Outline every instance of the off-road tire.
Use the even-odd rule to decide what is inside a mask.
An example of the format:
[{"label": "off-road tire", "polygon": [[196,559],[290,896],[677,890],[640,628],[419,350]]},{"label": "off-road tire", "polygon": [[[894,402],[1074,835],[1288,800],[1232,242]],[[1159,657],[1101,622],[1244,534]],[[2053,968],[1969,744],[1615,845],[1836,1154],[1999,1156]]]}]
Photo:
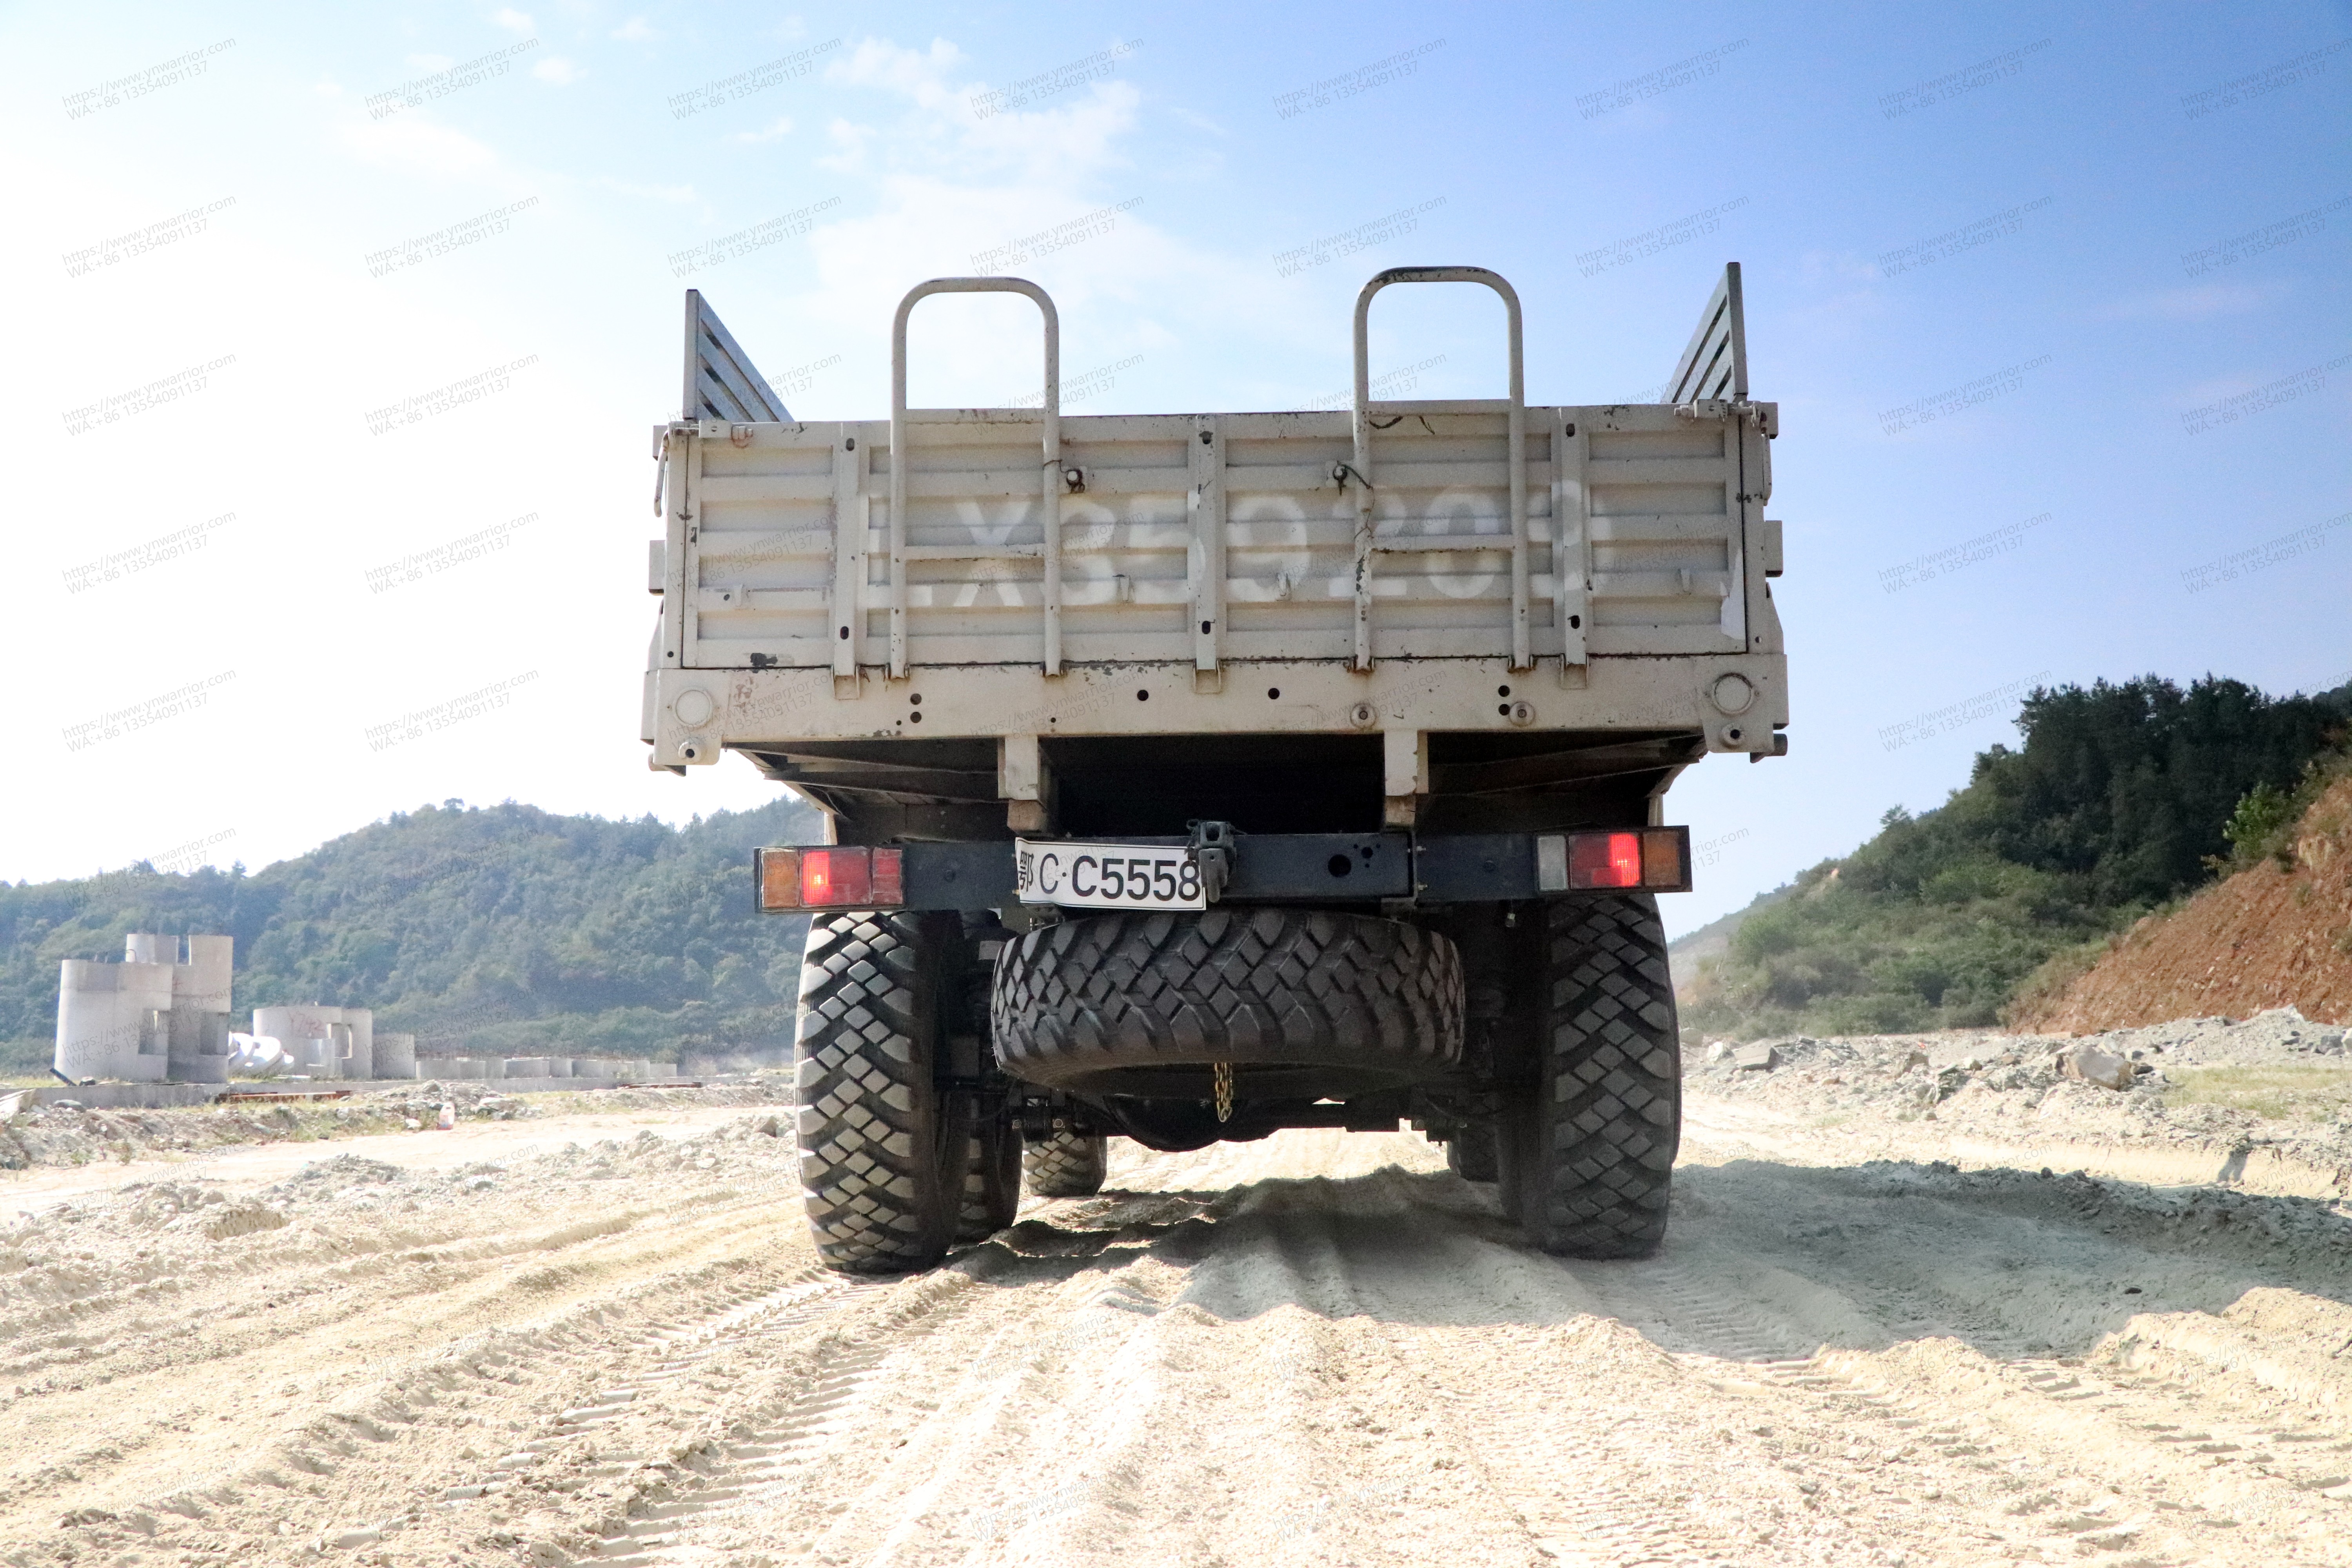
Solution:
[{"label": "off-road tire", "polygon": [[1013,1223],[1021,1195],[1024,1158],[1019,1129],[1000,1114],[971,1132],[954,1240],[959,1245],[982,1241]]},{"label": "off-road tire", "polygon": [[1650,895],[1614,895],[1549,903],[1543,943],[1540,1081],[1500,1129],[1504,1203],[1534,1244],[1548,1253],[1584,1258],[1628,1258],[1652,1256],[1663,1241],[1680,1127],[1679,1037],[1665,943],[1654,900]]},{"label": "off-road tire", "polygon": [[1031,931],[1004,949],[992,992],[992,1036],[1003,1069],[1035,1083],[1064,1086],[1106,1071],[1218,1063],[1380,1068],[1411,1079],[1459,1061],[1464,1034],[1464,986],[1459,952],[1449,938],[1399,921],[1360,914],[1273,907],[1219,907],[1202,911],[1121,912],[1068,920]]},{"label": "off-road tire", "polygon": [[961,945],[953,917],[860,911],[816,915],[810,923],[802,972],[796,1048],[797,1121],[804,1207],[817,1250],[829,1268],[874,1275],[929,1268],[942,1257],[959,1222],[959,1180],[973,1130],[968,1114],[960,1114],[934,1081],[943,1027],[938,1003]]},{"label": "off-road tire", "polygon": [[1026,1189],[1032,1195],[1055,1198],[1092,1196],[1100,1190],[1107,1174],[1107,1138],[1101,1134],[1083,1134],[1064,1130],[1026,1142],[1022,1154],[1022,1177]]},{"label": "off-road tire", "polygon": [[1490,1123],[1473,1123],[1461,1127],[1447,1142],[1447,1163],[1450,1170],[1465,1180],[1475,1183],[1491,1184],[1498,1180],[1498,1163],[1496,1128]]}]

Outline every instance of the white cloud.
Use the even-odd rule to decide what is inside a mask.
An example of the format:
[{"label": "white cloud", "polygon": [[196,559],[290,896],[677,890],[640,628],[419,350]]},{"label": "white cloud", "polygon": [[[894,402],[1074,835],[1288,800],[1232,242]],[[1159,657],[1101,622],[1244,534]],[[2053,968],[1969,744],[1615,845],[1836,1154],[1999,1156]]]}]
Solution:
[{"label": "white cloud", "polygon": [[924,109],[944,109],[956,100],[946,82],[947,72],[965,58],[953,43],[935,37],[928,52],[918,52],[878,39],[865,39],[845,58],[835,61],[826,70],[827,79],[852,85],[881,87],[908,98]]},{"label": "white cloud", "polygon": [[619,41],[636,43],[658,41],[666,35],[650,26],[642,16],[633,16],[619,27],[612,31],[609,37]]},{"label": "white cloud", "polygon": [[528,14],[520,12],[510,8],[501,8],[491,16],[490,19],[493,24],[521,36],[526,36],[532,32],[534,26],[533,18]]},{"label": "white cloud", "polygon": [[551,56],[541,59],[532,68],[532,74],[535,79],[558,86],[567,86],[583,79],[587,73],[585,68],[564,57]]},{"label": "white cloud", "polygon": [[[905,101],[908,110],[888,132],[898,166],[969,178],[1012,177],[1025,183],[1070,184],[1127,162],[1113,150],[1113,142],[1135,128],[1140,94],[1125,82],[1099,82],[1062,96],[1052,108],[1002,110],[976,119],[971,103],[985,83],[950,81],[967,58],[953,42],[935,38],[927,50],[919,51],[868,38],[827,68],[828,81],[878,89]],[[828,167],[858,171],[876,128],[838,121],[828,132],[839,150]]]},{"label": "white cloud", "polygon": [[495,167],[499,157],[488,146],[454,129],[411,113],[374,121],[347,123],[338,128],[338,139],[356,158],[377,167],[439,177],[464,176]]},{"label": "white cloud", "polygon": [[866,147],[879,133],[876,128],[836,118],[828,123],[825,137],[835,150],[831,154],[818,157],[816,161],[820,166],[842,173],[863,172]]},{"label": "white cloud", "polygon": [[[852,362],[887,366],[887,351],[874,352],[905,289],[925,277],[1003,270],[1032,278],[1052,290],[1066,326],[1065,363],[1074,369],[1214,333],[1282,344],[1297,342],[1303,329],[1295,284],[1279,280],[1259,258],[1237,258],[1199,250],[1153,226],[1122,146],[1137,128],[1141,94],[1126,82],[1096,82],[1025,109],[974,115],[971,100],[987,84],[969,78],[964,54],[943,38],[919,50],[870,38],[855,46],[825,73],[837,87],[867,89],[879,111],[827,123],[820,167],[857,175],[870,195],[864,212],[820,225],[808,240],[818,285],[792,302],[803,340],[858,349]],[[1020,301],[986,298],[927,305],[914,371],[916,399],[987,397],[1024,390],[1036,353],[1036,312]],[[1019,254],[1020,241],[1087,217],[1089,237]],[[826,391],[852,409],[881,389],[851,385],[852,376]],[[1020,387],[1006,386],[1007,366],[1021,368]]]},{"label": "white cloud", "polygon": [[452,57],[438,54],[420,53],[404,56],[406,65],[420,71],[436,72],[447,69],[456,63]]},{"label": "white cloud", "polygon": [[788,118],[779,118],[763,131],[737,132],[732,139],[740,142],[759,143],[777,140],[792,132],[794,123]]},{"label": "white cloud", "polygon": [[621,195],[675,203],[691,203],[698,198],[692,184],[667,186],[649,186],[604,177],[598,180],[598,184]]}]

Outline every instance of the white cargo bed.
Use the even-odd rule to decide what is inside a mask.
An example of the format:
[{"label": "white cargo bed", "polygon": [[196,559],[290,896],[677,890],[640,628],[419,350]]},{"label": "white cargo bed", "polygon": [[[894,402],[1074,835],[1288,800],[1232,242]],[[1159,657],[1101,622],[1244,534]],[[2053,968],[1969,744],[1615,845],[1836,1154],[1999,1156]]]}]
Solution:
[{"label": "white cargo bed", "polygon": [[[1540,728],[1704,730],[1708,749],[1770,752],[1786,713],[1781,639],[1765,579],[1779,571],[1779,525],[1765,519],[1775,406],[1748,401],[1736,270],[1728,271],[1676,374],[1677,404],[1527,407],[1511,399],[1394,402],[1365,400],[1360,304],[1357,409],[1337,412],[1065,416],[1045,409],[901,410],[901,456],[889,421],[792,422],[715,321],[697,334],[703,385],[732,384],[743,396],[697,396],[698,416],[658,428],[667,538],[653,552],[663,612],[647,682],[646,728],[656,767],[715,762],[722,749],[794,738]],[[1707,696],[1727,673],[1748,682],[1755,702],[1730,715]],[[1457,276],[1473,269],[1400,269],[1368,285]],[[1521,430],[1516,519],[1512,428]]]}]

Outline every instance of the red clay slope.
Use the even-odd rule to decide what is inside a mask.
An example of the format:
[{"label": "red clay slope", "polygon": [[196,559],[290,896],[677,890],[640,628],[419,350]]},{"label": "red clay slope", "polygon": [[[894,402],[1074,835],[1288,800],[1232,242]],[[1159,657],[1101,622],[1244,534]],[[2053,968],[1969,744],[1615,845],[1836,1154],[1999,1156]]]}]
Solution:
[{"label": "red clay slope", "polygon": [[2152,1024],[2186,1016],[2242,1016],[2292,1003],[2309,1019],[2334,1024],[2352,1022],[2352,779],[2345,779],[2320,795],[2299,826],[2294,868],[2287,871],[2268,860],[2204,890],[2170,915],[2142,920],[2087,972],[2051,997],[2018,1007],[2011,1025],[2048,1033],[2081,1033]]}]

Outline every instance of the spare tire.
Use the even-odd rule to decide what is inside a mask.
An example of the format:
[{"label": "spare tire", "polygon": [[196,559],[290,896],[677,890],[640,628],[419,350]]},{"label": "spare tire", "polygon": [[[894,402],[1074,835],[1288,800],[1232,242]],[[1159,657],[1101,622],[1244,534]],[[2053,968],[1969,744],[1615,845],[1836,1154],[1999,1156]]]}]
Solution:
[{"label": "spare tire", "polygon": [[1003,1070],[1034,1084],[1095,1094],[1208,1099],[1214,1064],[1232,1064],[1239,1098],[1339,1096],[1401,1086],[1444,1071],[1460,1060],[1464,1033],[1464,983],[1459,952],[1450,939],[1402,921],[1359,914],[1275,906],[1092,915],[1034,930],[1003,949],[992,986],[992,1033]]},{"label": "spare tire", "polygon": [[1089,1197],[1099,1192],[1107,1174],[1107,1141],[1104,1135],[1058,1130],[1025,1144],[1022,1158],[1024,1177],[1028,1193],[1040,1197]]}]

